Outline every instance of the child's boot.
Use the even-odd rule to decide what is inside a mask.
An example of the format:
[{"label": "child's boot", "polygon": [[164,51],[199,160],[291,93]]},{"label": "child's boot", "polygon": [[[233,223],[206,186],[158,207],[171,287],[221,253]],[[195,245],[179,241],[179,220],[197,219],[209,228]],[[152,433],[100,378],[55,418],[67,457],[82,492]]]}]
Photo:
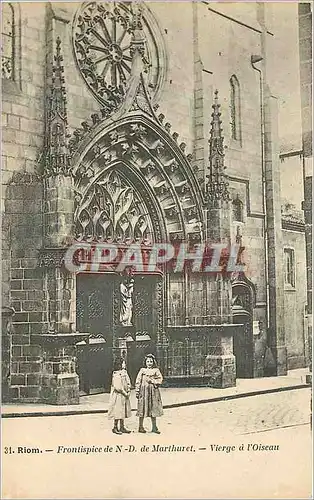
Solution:
[{"label": "child's boot", "polygon": [[139,419],[139,428],[138,432],[141,433],[146,433],[146,431],[143,426],[144,419],[145,418],[141,417]]},{"label": "child's boot", "polygon": [[153,433],[160,434],[160,432],[158,428],[157,427],[156,421],[156,417],[153,417],[151,418],[152,422],[152,431]]},{"label": "child's boot", "polygon": [[124,420],[122,419],[120,419],[120,429],[121,433],[127,433],[127,434],[131,433],[131,431],[125,428],[124,424]]},{"label": "child's boot", "polygon": [[114,422],[114,426],[112,430],[113,433],[121,435],[122,433],[118,428],[118,420],[115,419]]}]

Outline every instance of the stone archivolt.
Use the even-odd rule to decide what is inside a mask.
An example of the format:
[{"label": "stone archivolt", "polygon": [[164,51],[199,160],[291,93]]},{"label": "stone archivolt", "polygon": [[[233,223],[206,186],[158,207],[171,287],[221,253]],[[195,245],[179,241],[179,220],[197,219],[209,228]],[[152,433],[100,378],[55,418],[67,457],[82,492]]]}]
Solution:
[{"label": "stone archivolt", "polygon": [[[203,215],[200,201],[196,194],[200,192],[195,176],[182,151],[165,130],[142,113],[133,111],[108,130],[96,135],[91,147],[87,148],[78,166],[73,168],[72,172],[75,179],[75,187],[78,202],[75,217],[77,228],[77,236],[83,239],[89,239],[92,233],[83,231],[82,224],[87,228],[91,226],[96,211],[99,216],[100,206],[96,210],[94,202],[96,198],[91,193],[99,193],[113,176],[125,185],[129,185],[133,198],[138,197],[151,199],[156,219],[152,227],[160,226],[166,228],[166,232],[161,229],[159,238],[152,230],[150,233],[155,241],[169,237],[170,233],[182,232],[187,237],[187,228],[193,232],[199,232],[203,222]],[[115,238],[109,229],[114,224],[112,216],[106,227],[106,231],[101,231],[102,236],[94,234],[96,241],[106,241],[106,235]],[[146,234],[135,236],[134,230],[129,226],[130,235],[124,234],[125,238],[129,239],[133,234],[133,240],[137,241],[139,237],[146,239]],[[129,211],[134,209],[129,207],[124,213],[125,217],[134,217]],[[102,217],[106,218],[105,213],[110,212],[107,205],[102,212]],[[150,210],[146,206],[144,213]],[[160,217],[161,221],[157,222]]]},{"label": "stone archivolt", "polygon": [[[179,134],[176,132],[171,133],[171,125],[168,121],[164,126],[163,123],[166,116],[161,112],[157,117],[158,104],[153,104],[149,93],[147,89],[147,83],[142,73],[135,75],[133,84],[129,88],[125,100],[119,109],[116,109],[114,114],[110,117],[111,111],[107,109],[106,105],[102,108],[99,113],[92,113],[90,121],[81,122],[81,128],[76,129],[73,133],[68,143],[69,154],[72,158],[77,152],[79,148],[81,150],[90,143],[100,130],[104,130],[109,123],[116,123],[122,118],[127,116],[131,117],[139,113],[144,116],[148,116],[154,123],[158,125],[157,132],[165,132],[167,137],[167,141],[174,145],[178,145],[181,152],[180,159],[183,154],[190,165],[194,156],[190,153],[186,153],[186,145],[184,142],[178,143]],[[153,150],[159,151],[163,146],[160,136],[149,147]],[[117,139],[117,132],[114,131],[108,135],[108,140],[114,143]],[[164,165],[176,169],[176,160],[173,158]],[[136,130],[129,132],[131,138],[136,134]],[[139,127],[135,122],[134,127]],[[142,134],[145,133],[142,126]]]}]

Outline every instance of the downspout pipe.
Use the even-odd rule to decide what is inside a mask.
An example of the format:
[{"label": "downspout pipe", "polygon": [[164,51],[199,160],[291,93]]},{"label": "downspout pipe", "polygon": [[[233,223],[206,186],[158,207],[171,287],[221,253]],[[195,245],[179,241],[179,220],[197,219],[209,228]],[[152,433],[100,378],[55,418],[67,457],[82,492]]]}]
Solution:
[{"label": "downspout pipe", "polygon": [[268,264],[269,260],[268,255],[268,232],[266,210],[266,190],[265,167],[265,137],[264,114],[264,103],[263,80],[263,71],[255,66],[258,63],[263,60],[263,57],[259,55],[251,55],[251,64],[253,69],[259,73],[260,91],[260,110],[261,132],[261,157],[262,179],[262,208],[264,216],[264,241],[265,263],[265,276],[266,284],[265,282],[266,298],[266,315],[267,337],[268,339],[269,323],[269,293],[268,270]]}]

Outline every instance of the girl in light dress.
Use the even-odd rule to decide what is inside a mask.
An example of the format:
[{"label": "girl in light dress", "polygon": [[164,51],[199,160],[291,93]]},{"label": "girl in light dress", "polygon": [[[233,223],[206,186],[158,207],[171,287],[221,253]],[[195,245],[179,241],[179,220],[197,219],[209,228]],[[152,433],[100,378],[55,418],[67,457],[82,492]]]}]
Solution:
[{"label": "girl in light dress", "polygon": [[131,412],[130,395],[131,385],[129,376],[125,367],[125,361],[119,357],[114,362],[110,397],[108,411],[108,418],[114,420],[114,424],[112,432],[116,434],[130,433],[131,431],[125,428],[123,419],[131,417]]},{"label": "girl in light dress", "polygon": [[163,410],[161,397],[159,387],[162,383],[163,379],[162,375],[159,369],[154,355],[149,353],[145,358],[144,363],[144,367],[140,369],[136,379],[135,387],[138,404],[137,416],[139,417],[139,433],[146,433],[144,426],[144,417],[151,417],[152,425],[152,433],[161,434],[157,427],[156,418],[163,415]]}]

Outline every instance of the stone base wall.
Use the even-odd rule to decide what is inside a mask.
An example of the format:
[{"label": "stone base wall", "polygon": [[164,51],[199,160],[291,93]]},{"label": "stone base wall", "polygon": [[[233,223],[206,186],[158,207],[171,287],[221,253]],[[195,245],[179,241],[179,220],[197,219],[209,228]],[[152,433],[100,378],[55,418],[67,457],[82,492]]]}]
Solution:
[{"label": "stone base wall", "polygon": [[39,266],[38,257],[38,250],[42,245],[42,237],[43,225],[42,216],[43,188],[41,180],[38,175],[25,172],[19,172],[14,174],[5,189],[5,202],[6,216],[10,229],[10,271],[9,275],[10,297],[10,304],[14,310],[10,332],[10,368],[8,396],[12,401],[36,402],[40,400],[42,354],[41,347],[31,344],[31,335],[41,333],[47,330],[47,297],[43,272]]},{"label": "stone base wall", "polygon": [[42,401],[51,404],[79,404],[79,379],[75,369],[75,352],[73,347],[66,347],[56,348],[48,346],[43,348],[42,373],[42,382],[40,394]]},{"label": "stone base wall", "polygon": [[43,375],[42,380],[41,397],[41,401],[48,404],[59,405],[75,404],[79,404],[79,378],[77,374],[60,374],[58,375]]},{"label": "stone base wall", "polygon": [[[41,346],[29,344],[30,340],[30,335],[17,335],[13,333],[11,336],[12,348],[12,359],[10,367],[9,385],[8,392],[8,399],[12,402],[39,403],[58,404],[79,404],[79,378],[76,372],[75,359],[75,352],[73,347],[49,349]],[[15,342],[21,343],[22,340],[26,343],[22,345],[16,345]]]},{"label": "stone base wall", "polygon": [[226,355],[220,356],[210,355],[206,357],[206,371],[209,375],[209,386],[215,388],[221,388],[234,387],[236,384],[236,359],[234,355]]},{"label": "stone base wall", "polygon": [[40,396],[42,377],[42,362],[41,347],[30,345],[30,335],[13,334],[11,338],[12,342],[12,354],[10,367],[9,388],[9,396],[11,401],[36,402],[40,401]]},{"label": "stone base wall", "polygon": [[212,387],[218,387],[222,388],[235,386],[236,382],[236,361],[233,351],[233,336],[242,325],[203,325],[205,326],[177,327],[169,327],[167,330],[167,344],[163,350],[158,349],[164,359],[159,359],[160,366],[164,366],[164,375],[166,385],[189,386],[208,385]]}]

